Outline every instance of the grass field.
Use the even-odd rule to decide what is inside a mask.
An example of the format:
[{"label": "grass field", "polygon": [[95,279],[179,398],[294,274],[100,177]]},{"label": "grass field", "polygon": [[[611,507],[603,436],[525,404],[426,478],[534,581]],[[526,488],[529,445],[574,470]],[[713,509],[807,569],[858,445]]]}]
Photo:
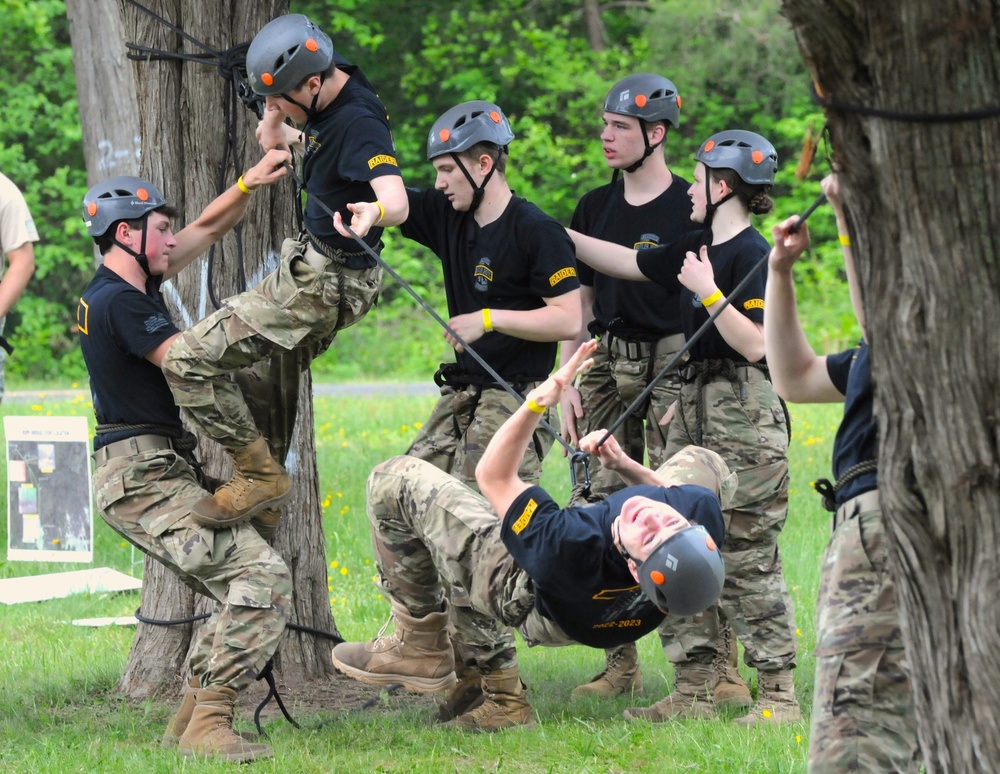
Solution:
[{"label": "grass field", "polygon": [[[305,731],[276,720],[268,726],[276,759],[255,764],[254,771],[309,772],[804,772],[808,742],[808,721],[773,729],[742,729],[724,719],[653,725],[622,720],[624,707],[655,702],[667,692],[673,674],[653,635],[639,642],[645,687],[643,695],[632,699],[570,701],[570,690],[600,670],[604,654],[584,647],[520,650],[521,669],[540,725],[496,735],[465,735],[433,726],[428,710],[397,707],[390,695],[379,712],[350,711],[317,718],[297,717]],[[68,625],[71,619],[131,614],[139,604],[138,593],[78,597],[0,607],[0,770],[7,772],[205,772],[230,770],[226,764],[181,758],[157,745],[172,708],[154,703],[128,707],[114,692],[134,634],[130,627],[84,628]],[[433,397],[317,398],[316,430],[331,606],[339,628],[348,639],[370,639],[385,620],[389,605],[372,582],[374,571],[364,509],[364,481],[372,465],[405,449],[433,403]],[[830,450],[840,406],[792,407],[791,508],[781,543],[786,579],[795,605],[799,637],[798,697],[808,716],[813,684],[814,608],[821,556],[830,523],[809,483],[829,473]],[[2,403],[0,414],[92,415],[89,398],[39,393],[37,400]],[[132,570],[133,553],[95,516],[95,566]],[[569,493],[568,465],[556,451],[547,459],[543,484],[562,499]],[[82,569],[80,564],[0,563],[0,578]],[[6,546],[6,518],[0,525],[0,541]]]}]

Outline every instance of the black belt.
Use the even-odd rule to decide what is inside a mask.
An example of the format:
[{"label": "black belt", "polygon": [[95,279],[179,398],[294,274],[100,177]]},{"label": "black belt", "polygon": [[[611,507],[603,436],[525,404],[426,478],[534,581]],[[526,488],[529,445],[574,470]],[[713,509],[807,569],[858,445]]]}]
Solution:
[{"label": "black belt", "polygon": [[686,340],[684,334],[674,334],[652,342],[644,341],[635,341],[619,337],[609,332],[606,337],[606,344],[610,353],[631,360],[638,360],[648,358],[654,351],[659,354],[676,352],[683,346]]},{"label": "black belt", "polygon": [[105,464],[111,458],[136,455],[143,452],[164,449],[173,448],[173,443],[171,439],[165,436],[147,434],[135,436],[119,441],[111,443],[95,451],[91,456],[97,466]]},{"label": "black belt", "polygon": [[879,508],[879,504],[878,489],[870,490],[851,498],[838,507],[834,515],[833,524],[833,530],[835,531],[839,525],[846,521],[856,518],[860,513],[875,510]]}]

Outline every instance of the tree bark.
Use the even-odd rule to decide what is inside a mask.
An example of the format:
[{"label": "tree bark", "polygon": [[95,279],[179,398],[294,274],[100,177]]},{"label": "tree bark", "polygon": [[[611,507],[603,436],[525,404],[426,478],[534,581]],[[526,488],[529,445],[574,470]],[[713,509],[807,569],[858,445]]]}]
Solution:
[{"label": "tree bark", "polygon": [[[135,62],[136,101],[115,97],[118,106],[133,106],[144,148],[140,174],[160,185],[168,201],[180,211],[180,225],[192,221],[220,191],[232,185],[239,173],[260,159],[261,151],[255,139],[256,117],[239,102],[229,120],[235,128],[233,154],[223,166],[228,127],[225,117],[229,82],[222,78],[217,63],[151,59]],[[292,571],[295,593],[291,622],[336,633],[327,594],[325,544],[322,527],[309,377],[294,357],[267,362],[241,377],[241,384],[256,385],[250,402],[261,427],[286,460],[296,496],[283,510],[297,517],[281,522],[274,544]],[[293,231],[293,188],[290,182],[256,192],[242,227],[227,235],[211,253],[162,287],[176,322],[182,329],[215,310],[215,302],[253,284],[276,266],[281,239]],[[229,0],[147,0],[143,5],[216,53],[248,41],[270,19],[287,11],[287,1],[271,0],[250,4]],[[193,642],[194,626],[152,627],[140,625],[120,686],[128,698],[140,700],[171,690],[186,676],[186,656]],[[147,560],[142,603],[145,616],[176,620],[211,609],[210,603],[191,594],[170,572]],[[124,40],[164,51],[200,55],[207,52],[126,0],[118,0],[124,34],[109,48],[124,55]],[[328,641],[313,635],[288,632],[274,661],[286,684],[332,674]],[[219,446],[203,441],[200,453],[209,473],[228,478],[232,468]]]},{"label": "tree bark", "polygon": [[[911,666],[922,747],[928,771],[992,771],[1000,767],[1000,609],[994,589],[1000,569],[1000,459],[997,418],[1000,414],[1000,166],[1000,117],[979,115],[934,122],[929,117],[994,110],[1000,106],[1000,1],[970,0],[948,4],[919,0],[862,1],[786,0],[783,10],[794,26],[801,52],[822,96],[844,106],[826,110],[848,211],[872,351],[876,412],[880,428],[879,489],[890,537],[892,565],[898,580],[904,637]],[[890,118],[859,114],[856,108],[875,108],[895,114]]]}]

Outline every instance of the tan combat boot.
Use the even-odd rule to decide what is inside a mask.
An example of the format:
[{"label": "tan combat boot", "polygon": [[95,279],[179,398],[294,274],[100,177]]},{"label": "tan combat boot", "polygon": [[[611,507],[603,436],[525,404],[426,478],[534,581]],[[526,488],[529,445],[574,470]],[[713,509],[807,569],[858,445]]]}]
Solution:
[{"label": "tan combat boot", "polygon": [[606,668],[589,682],[574,689],[571,695],[574,699],[586,696],[612,697],[624,694],[637,694],[642,692],[642,678],[638,658],[637,648],[634,642],[605,650]]},{"label": "tan combat boot", "polygon": [[481,685],[485,700],[477,707],[444,724],[447,728],[455,728],[475,732],[493,732],[520,726],[534,726],[536,721],[531,707],[527,700],[520,677],[518,668],[515,666],[507,669],[487,671],[482,675]]},{"label": "tan combat boot", "polygon": [[178,743],[178,750],[182,756],[200,755],[216,757],[231,762],[245,763],[274,756],[270,745],[249,742],[234,732],[232,727],[235,702],[237,694],[234,690],[224,687],[200,688],[195,691],[195,704],[188,724]]},{"label": "tan combat boot", "polygon": [[717,716],[717,710],[711,698],[711,690],[713,675],[711,664],[701,664],[693,662],[683,662],[675,665],[675,689],[663,699],[648,707],[626,709],[623,714],[626,719],[644,719],[653,722],[662,722],[675,719],[700,718],[713,718]]},{"label": "tan combat boot", "polygon": [[200,688],[199,677],[192,676],[182,695],[181,704],[169,722],[161,741],[161,746],[168,748],[176,747],[180,738],[188,726],[195,704],[195,691]]},{"label": "tan combat boot", "polygon": [[743,708],[751,706],[753,702],[749,688],[738,671],[738,645],[735,633],[731,628],[727,626],[727,635],[721,639],[713,665],[713,677],[712,698],[717,707]]},{"label": "tan combat boot", "polygon": [[485,695],[482,690],[480,672],[474,661],[465,661],[459,649],[458,643],[453,639],[455,662],[455,669],[458,680],[438,709],[437,718],[439,722],[447,722],[476,708],[485,701]]},{"label": "tan combat boot", "polygon": [[[418,618],[409,615],[401,605],[393,603],[393,614],[373,641],[367,642],[347,642],[336,645],[331,653],[334,666],[346,675],[363,682],[378,685],[402,684],[407,689],[418,692],[435,692],[447,689],[456,683],[454,651],[446,629],[449,614],[447,609]],[[394,620],[397,626],[391,635],[383,635],[389,623]]]},{"label": "tan combat boot", "polygon": [[746,716],[734,719],[733,723],[748,727],[763,723],[781,724],[799,721],[802,717],[800,708],[795,695],[791,668],[776,672],[758,672],[758,698],[756,703]]},{"label": "tan combat boot", "polygon": [[285,502],[291,495],[291,480],[271,453],[265,438],[259,437],[249,445],[231,452],[235,468],[234,476],[214,493],[199,500],[192,507],[192,516],[198,524],[212,528],[220,528],[239,523],[267,508],[273,508]]}]

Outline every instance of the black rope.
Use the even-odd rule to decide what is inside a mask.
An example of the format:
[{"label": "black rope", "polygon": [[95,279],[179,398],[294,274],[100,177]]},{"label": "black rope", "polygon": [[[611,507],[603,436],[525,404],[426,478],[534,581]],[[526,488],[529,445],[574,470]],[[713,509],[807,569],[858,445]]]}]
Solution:
[{"label": "black rope", "polygon": [[811,84],[812,101],[826,108],[840,112],[849,113],[899,122],[920,123],[956,123],[981,120],[1000,116],[1000,106],[996,106],[961,112],[937,113],[910,113],[851,104],[821,96],[817,90],[815,84]]},{"label": "black rope", "polygon": [[[613,433],[646,399],[662,378],[674,368],[701,337],[708,331],[710,327],[730,303],[731,298],[738,295],[767,263],[771,251],[768,251],[736,286],[718,303],[718,307],[662,369],[632,403],[624,410],[622,414],[607,430],[605,434],[598,442],[598,447],[604,444]],[[789,230],[793,234],[818,207],[825,199],[825,194],[820,194],[812,204]]]},{"label": "black rope", "polygon": [[877,460],[867,460],[856,464],[847,469],[834,483],[825,478],[816,480],[812,485],[816,492],[822,496],[824,509],[832,513],[837,512],[836,495],[851,481],[864,474],[877,471]]}]

